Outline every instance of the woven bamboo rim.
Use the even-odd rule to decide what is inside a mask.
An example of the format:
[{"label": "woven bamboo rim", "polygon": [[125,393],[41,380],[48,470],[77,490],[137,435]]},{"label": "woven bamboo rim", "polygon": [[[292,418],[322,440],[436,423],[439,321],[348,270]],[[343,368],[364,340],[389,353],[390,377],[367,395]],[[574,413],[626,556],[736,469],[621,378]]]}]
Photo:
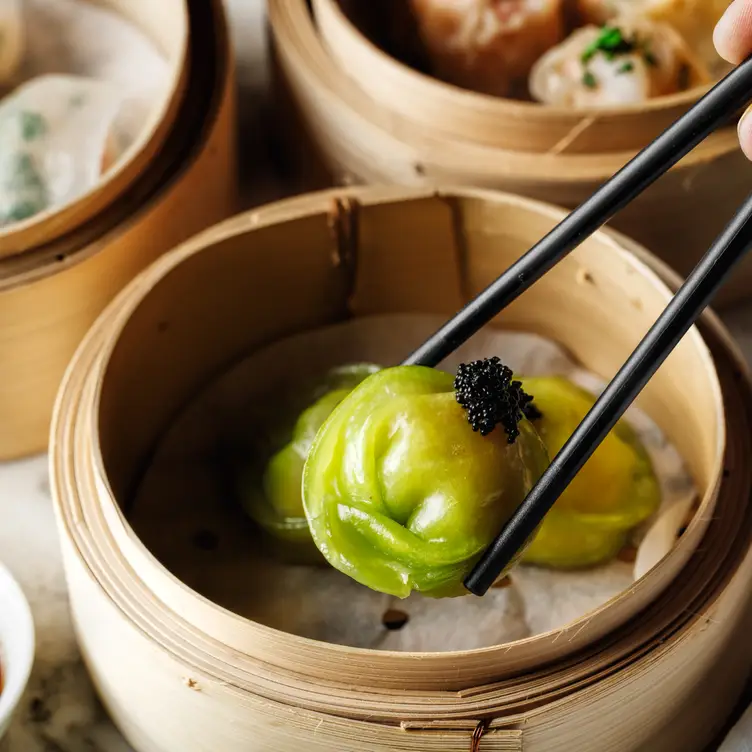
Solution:
[{"label": "woven bamboo rim", "polygon": [[[321,325],[342,316],[352,268],[332,268],[332,251],[347,256],[348,221],[333,239],[327,225],[333,198],[357,199],[360,209],[354,311],[361,314],[377,309],[386,280],[400,279],[394,259],[401,259],[406,275],[425,264],[425,257],[409,260],[410,234],[393,249],[388,220],[399,210],[415,218],[412,233],[425,232],[438,285],[429,293],[389,299],[394,310],[442,310],[456,304],[449,281],[457,272],[456,257],[438,242],[458,216],[446,208],[464,202],[468,233],[503,233],[511,215],[499,209],[505,206],[529,217],[531,234],[556,221],[561,212],[524,200],[476,191],[451,191],[450,195],[396,188],[373,188],[304,196],[237,217],[196,237],[143,272],[99,318],[75,357],[59,395],[52,432],[51,457],[52,484],[75,620],[84,654],[107,707],[136,749],[292,750],[303,743],[313,750],[468,750],[473,739],[489,749],[561,750],[700,750],[721,725],[745,679],[750,650],[743,636],[752,576],[749,506],[752,472],[744,460],[751,446],[752,394],[740,358],[712,314],[705,317],[702,331],[715,359],[714,368],[699,332],[693,330],[681,350],[700,381],[686,385],[699,412],[692,419],[711,430],[698,432],[693,453],[705,498],[675,550],[624,595],[555,636],[455,654],[391,653],[344,648],[286,635],[230,614],[187,588],[162,567],[131,531],[116,500],[130,497],[160,434],[199,387],[249,349],[302,327]],[[652,316],[669,295],[648,266],[675,287],[677,278],[645,253],[639,262],[602,234],[581,249],[569,272],[587,261],[599,281],[608,265],[642,302],[629,329]],[[681,395],[671,394],[669,370],[644,395],[660,424],[670,424]],[[508,323],[535,326],[539,303],[518,304]],[[712,388],[698,401],[698,390],[713,383],[717,372],[725,406]],[[725,453],[712,434],[715,420],[727,438]],[[181,363],[153,380],[157,363]],[[283,251],[298,247],[294,275]],[[481,276],[494,274],[493,255],[484,258]],[[136,369],[140,378],[138,390],[126,380]],[[106,647],[114,638],[122,648],[116,656]],[[190,294],[195,286],[205,290],[210,301]],[[255,279],[241,272],[246,262],[255,268]],[[465,281],[480,286],[471,266]],[[693,442],[685,431],[683,451]]]},{"label": "woven bamboo rim", "polygon": [[369,97],[409,119],[453,139],[473,141],[498,148],[539,153],[557,153],[559,145],[566,143],[567,153],[592,153],[615,152],[639,149],[656,137],[707,92],[709,86],[697,87],[690,91],[653,99],[639,105],[574,111],[570,108],[548,106],[479,94],[443,82],[409,67],[383,51],[367,37],[342,8],[340,0],[312,0],[316,24],[328,51],[339,66],[351,76]]},{"label": "woven bamboo rim", "polygon": [[97,3],[123,16],[142,30],[165,56],[170,66],[169,83],[165,97],[154,110],[126,154],[111,171],[92,189],[64,205],[53,207],[28,219],[0,229],[0,259],[31,250],[61,238],[94,218],[126,193],[142,175],[163,148],[174,126],[181,107],[190,73],[188,0],[162,0],[158,3],[148,0],[96,0]]},{"label": "woven bamboo rim", "polygon": [[0,384],[0,460],[14,459],[46,449],[54,397],[66,366],[92,322],[124,284],[165,250],[236,211],[235,110],[234,78],[226,27],[220,4],[193,3],[191,7],[191,51],[201,55],[202,67],[191,76],[177,120],[179,127],[174,129],[145,174],[112,206],[63,241],[38,248],[32,252],[0,260],[0,360],[3,364],[3,378]]},{"label": "woven bamboo rim", "polygon": [[[545,153],[492,147],[468,136],[459,139],[442,131],[442,117],[429,126],[404,116],[395,108],[373,100],[326,50],[304,0],[270,0],[268,6],[274,56],[281,100],[287,106],[280,120],[280,128],[288,131],[287,148],[304,165],[314,157],[317,169],[312,176],[304,176],[304,187],[317,188],[333,184],[394,183],[405,185],[465,185],[499,189],[574,209],[629,160],[638,150],[576,153],[577,130]],[[667,174],[616,216],[611,225],[654,251],[681,274],[688,274],[732,214],[732,207],[740,203],[750,191],[749,165],[739,149],[735,128],[730,127],[715,132]],[[744,262],[715,301],[719,308],[747,297],[752,270],[752,259]]]}]

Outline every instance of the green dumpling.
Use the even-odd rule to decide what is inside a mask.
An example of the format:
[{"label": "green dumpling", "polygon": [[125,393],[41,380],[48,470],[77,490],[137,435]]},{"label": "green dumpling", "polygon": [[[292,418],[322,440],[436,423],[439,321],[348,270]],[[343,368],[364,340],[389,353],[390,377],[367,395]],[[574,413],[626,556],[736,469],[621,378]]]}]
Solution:
[{"label": "green dumpling", "polygon": [[[261,469],[253,465],[245,465],[240,475],[240,495],[242,504],[251,518],[272,538],[286,545],[287,553],[302,554],[304,559],[316,553],[303,509],[301,487],[304,464],[316,433],[338,403],[358,384],[369,375],[379,370],[378,366],[370,364],[357,364],[334,369],[312,390],[313,402],[299,416],[291,430],[282,430],[287,442],[271,456]],[[275,426],[276,432],[281,429]]]},{"label": "green dumpling", "polygon": [[[621,420],[609,433],[546,516],[532,542],[521,556],[522,562],[553,567],[570,568],[594,565],[612,559],[624,546],[631,531],[657,511],[661,498],[660,486],[649,457],[635,432],[626,421]],[[519,378],[525,390],[534,396],[533,406],[542,414],[534,423],[552,458],[558,453],[596,401],[594,396],[563,377]]]},{"label": "green dumpling", "polygon": [[[459,369],[457,381],[449,373],[418,366],[402,366],[385,369],[368,377],[339,403],[316,435],[302,475],[304,509],[315,544],[331,565],[371,589],[406,598],[413,590],[436,597],[467,594],[461,581],[528,493],[549,463],[546,448],[532,424],[523,415],[528,399],[511,380],[511,372],[494,359]],[[463,381],[475,400],[465,400],[468,391],[454,388]],[[469,373],[481,376],[470,384]]]}]

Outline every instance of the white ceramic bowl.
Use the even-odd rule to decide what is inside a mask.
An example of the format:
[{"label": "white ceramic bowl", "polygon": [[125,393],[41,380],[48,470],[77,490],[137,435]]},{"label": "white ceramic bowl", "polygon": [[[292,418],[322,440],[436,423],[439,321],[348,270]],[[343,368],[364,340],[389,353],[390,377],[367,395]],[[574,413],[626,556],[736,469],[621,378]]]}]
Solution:
[{"label": "white ceramic bowl", "polygon": [[2,685],[0,689],[0,740],[10,725],[11,718],[19,702],[28,681],[34,658],[35,642],[35,632],[30,608],[22,590],[9,571],[0,564],[0,670],[2,674]]}]

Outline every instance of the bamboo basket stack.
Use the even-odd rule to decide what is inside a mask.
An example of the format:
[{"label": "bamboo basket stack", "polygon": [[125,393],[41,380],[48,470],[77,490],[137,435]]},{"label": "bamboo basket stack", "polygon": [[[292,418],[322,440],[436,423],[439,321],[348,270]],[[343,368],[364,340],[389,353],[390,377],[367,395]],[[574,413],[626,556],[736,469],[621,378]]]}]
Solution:
[{"label": "bamboo basket stack", "polygon": [[150,38],[171,64],[169,92],[122,163],[89,192],[71,203],[0,231],[0,360],[3,376],[0,387],[0,460],[14,459],[45,449],[54,398],[65,368],[81,340],[98,315],[125,283],[164,251],[235,211],[234,74],[222,2],[127,0],[107,0],[101,4],[125,16]]},{"label": "bamboo basket stack", "polygon": [[[220,432],[236,416],[244,379],[225,389],[189,431],[179,423],[200,394],[252,352],[284,337],[356,316],[411,312],[450,315],[562,218],[563,211],[527,199],[473,189],[435,190],[372,187],[331,191],[294,198],[233,218],[189,240],[142,272],[104,311],[77,351],[58,395],[51,436],[51,479],[74,620],[85,660],[109,712],[137,752],[184,750],[354,752],[520,750],[527,752],[701,752],[722,726],[746,680],[752,651],[747,635],[752,587],[752,468],[747,461],[752,433],[752,385],[739,355],[713,314],[692,329],[647,386],[639,400],[686,460],[702,498],[675,548],[627,591],[560,630],[489,648],[445,653],[395,652],[350,648],[299,637],[255,622],[223,604],[220,594],[231,590],[240,598],[266,586],[241,564],[249,543],[228,513],[209,462]],[[605,378],[613,374],[666,304],[679,279],[667,267],[632,242],[600,231],[508,308],[493,325],[539,333],[560,343],[591,371]]]},{"label": "bamboo basket stack", "polygon": [[[355,11],[364,7],[363,2],[334,0],[288,0],[269,0],[269,21],[280,94],[281,120],[286,127],[288,151],[296,155],[296,166],[305,188],[335,184],[394,183],[407,185],[448,184],[500,189],[574,209],[699,98],[703,89],[655,99],[639,107],[580,112],[487,96],[460,89],[418,72],[385,53],[361,30],[367,27]],[[614,219],[613,226],[644,245],[684,276],[691,270],[752,186],[752,171],[738,147],[735,127],[731,124],[710,137]],[[720,307],[748,297],[752,268],[750,260],[730,280],[715,303]]]}]

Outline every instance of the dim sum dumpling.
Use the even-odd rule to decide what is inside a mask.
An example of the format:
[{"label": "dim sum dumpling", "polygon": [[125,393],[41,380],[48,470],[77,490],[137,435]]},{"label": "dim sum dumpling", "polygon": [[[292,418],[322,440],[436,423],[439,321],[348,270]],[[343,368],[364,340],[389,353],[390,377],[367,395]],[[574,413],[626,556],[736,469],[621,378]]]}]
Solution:
[{"label": "dim sum dumpling", "polygon": [[[553,567],[570,568],[596,565],[612,559],[625,545],[632,530],[656,512],[661,501],[661,489],[649,455],[632,427],[622,418],[610,432],[559,498],[544,519],[534,539],[522,555],[522,562]],[[533,422],[551,457],[555,457],[595,403],[595,396],[562,377],[520,377],[523,389],[534,396],[534,405],[540,414]]]},{"label": "dim sum dumpling", "polygon": [[82,77],[63,75],[45,75],[25,83],[0,102],[0,226],[27,219],[42,211],[69,202],[92,188],[118,157],[117,144],[112,134],[112,124],[121,104],[121,97],[114,85]]},{"label": "dim sum dumpling", "polygon": [[369,376],[337,405],[316,435],[303,470],[302,501],[313,539],[328,563],[370,589],[403,598],[415,591],[438,598],[467,594],[461,581],[526,496],[549,463],[546,447],[525,413],[529,398],[512,379],[512,372],[494,358],[459,367],[456,380],[448,373],[420,366],[389,367]]},{"label": "dim sum dumpling", "polygon": [[238,492],[241,503],[248,514],[271,539],[272,547],[307,561],[309,551],[315,551],[303,510],[301,491],[303,468],[316,433],[332,411],[350,391],[369,375],[379,370],[378,366],[371,364],[354,364],[333,369],[312,390],[312,401],[296,419],[290,431],[283,425],[275,425],[266,430],[261,430],[254,443],[258,448],[254,454],[265,456],[264,445],[275,445],[273,453],[261,468],[244,463],[238,471]]},{"label": "dim sum dumpling", "polygon": [[498,96],[510,96],[525,92],[529,73],[534,63],[543,53],[561,40],[564,34],[563,14],[560,0],[410,0],[420,37],[429,57],[435,75],[445,81],[472,90]]},{"label": "dim sum dumpling", "polygon": [[669,25],[656,23],[632,16],[621,16],[604,27],[588,26],[577,30],[564,42],[550,50],[534,66],[530,79],[530,90],[535,99],[545,104],[578,108],[634,105],[655,97],[674,94],[708,82],[711,77],[706,67],[692,52],[681,36]]},{"label": "dim sum dumpling", "polygon": [[25,35],[22,0],[0,0],[0,86],[5,86],[10,83],[21,65],[25,46]]},{"label": "dim sum dumpling", "polygon": [[[400,398],[402,373],[414,381],[421,399],[430,395],[430,382],[450,384],[448,373],[433,377],[422,371],[409,372],[395,371],[382,388],[395,403],[387,421],[375,398],[367,420],[371,425],[359,427],[360,418],[347,421],[349,427],[338,429],[342,462],[329,457],[331,495],[339,504],[336,512],[317,506],[315,494],[310,503],[318,518],[309,521],[315,537],[319,528],[318,546],[332,560],[345,553],[346,567],[353,567],[361,581],[374,587],[352,548],[339,547],[362,536],[365,550],[379,539],[370,528],[379,528],[375,522],[363,522],[370,513],[377,521],[403,503],[408,508],[406,527],[421,519],[421,503],[433,513],[432,523],[449,540],[448,529],[463,531],[464,514],[477,515],[476,501],[489,493],[481,491],[484,473],[512,489],[516,480],[501,451],[497,458],[501,472],[490,476],[484,452],[498,451],[494,444],[463,436],[466,424],[452,425],[461,413],[442,390],[426,405],[447,430],[431,428],[431,419],[407,408]],[[536,535],[520,555],[520,562],[555,568],[589,567],[612,560],[628,542],[633,530],[652,516],[661,504],[661,487],[649,455],[630,423],[620,419],[543,520]],[[594,404],[595,396],[561,376],[518,377],[524,394],[532,395],[532,408],[525,413],[543,443],[550,459],[557,454]],[[300,541],[306,536],[296,519],[304,515],[300,499],[300,469],[312,444],[309,440],[291,463],[285,456],[283,464],[285,479],[292,479],[286,513],[300,530]],[[313,406],[314,421],[307,435],[345,398],[337,391]],[[420,536],[427,531],[415,525],[415,550],[425,545]],[[415,588],[425,589],[420,578],[413,573]],[[452,449],[442,452],[441,439],[450,443]],[[346,522],[338,517],[352,505],[356,512],[345,512]],[[311,424],[307,410],[301,419],[302,424]],[[309,476],[308,488],[316,488],[317,480]],[[379,479],[373,486],[368,479],[373,472]],[[532,440],[527,434],[521,439],[523,447]],[[405,532],[403,546],[414,539]],[[470,451],[478,452],[477,461],[467,456]],[[527,467],[536,468],[535,453]],[[519,427],[522,432],[530,429],[527,421]],[[430,433],[425,434],[420,421],[425,421]],[[401,532],[390,532],[393,542]],[[385,559],[392,555],[384,544]],[[319,465],[312,460],[310,474]],[[399,479],[414,473],[414,480]],[[409,443],[416,444],[416,451],[411,453]],[[393,442],[401,452],[390,451]],[[348,435],[357,437],[348,446]],[[397,561],[389,565],[398,570]]]},{"label": "dim sum dumpling", "polygon": [[721,62],[715,50],[712,37],[714,28],[729,5],[731,0],[578,0],[578,16],[586,23],[601,25],[610,21],[624,12],[633,13],[652,21],[670,24],[680,33],[706,64],[714,66]]}]

